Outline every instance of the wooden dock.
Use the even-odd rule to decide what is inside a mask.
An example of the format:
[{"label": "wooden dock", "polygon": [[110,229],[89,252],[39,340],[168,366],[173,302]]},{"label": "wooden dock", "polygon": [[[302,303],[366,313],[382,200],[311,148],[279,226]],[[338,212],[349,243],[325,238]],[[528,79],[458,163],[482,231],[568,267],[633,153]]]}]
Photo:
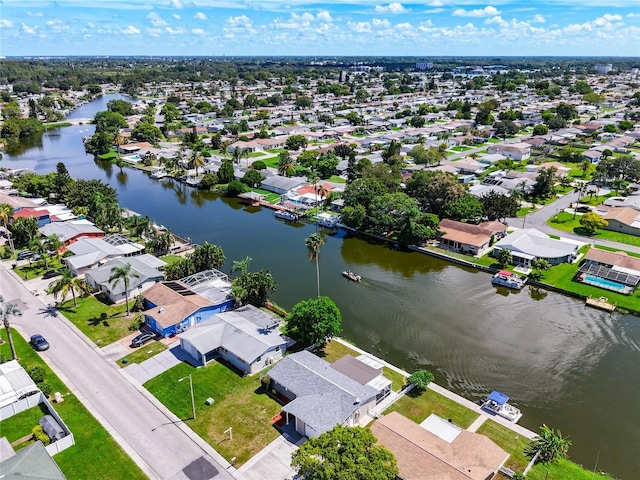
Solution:
[{"label": "wooden dock", "polygon": [[597,299],[596,298],[588,297],[586,300],[586,305],[589,306],[610,312],[613,312],[617,305],[610,303],[606,297],[601,297]]}]

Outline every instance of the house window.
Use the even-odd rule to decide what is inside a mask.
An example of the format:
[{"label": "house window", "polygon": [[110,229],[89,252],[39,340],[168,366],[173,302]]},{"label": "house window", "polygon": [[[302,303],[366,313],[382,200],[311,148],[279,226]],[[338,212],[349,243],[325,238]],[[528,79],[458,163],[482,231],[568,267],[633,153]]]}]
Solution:
[{"label": "house window", "polygon": [[261,356],[260,356],[254,361],[256,362],[260,362],[261,360]]},{"label": "house window", "polygon": [[275,350],[276,352],[280,351],[280,346],[276,346]]}]

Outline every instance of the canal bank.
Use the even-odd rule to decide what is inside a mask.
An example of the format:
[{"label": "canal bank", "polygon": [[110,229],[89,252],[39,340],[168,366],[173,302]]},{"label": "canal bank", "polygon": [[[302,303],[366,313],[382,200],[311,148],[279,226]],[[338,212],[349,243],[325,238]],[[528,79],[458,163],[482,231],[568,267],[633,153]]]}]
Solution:
[{"label": "canal bank", "polygon": [[[343,338],[408,371],[426,369],[435,373],[437,383],[477,404],[493,389],[507,393],[524,413],[521,424],[534,432],[544,422],[572,438],[571,459],[592,467],[600,450],[598,467],[622,479],[640,478],[637,452],[640,447],[640,414],[636,406],[640,393],[640,378],[637,373],[640,324],[635,316],[585,309],[583,302],[556,293],[528,286],[516,293],[493,288],[487,275],[474,268],[461,267],[431,256],[397,250],[386,245],[329,231],[320,255],[321,294],[333,297],[343,313]],[[228,260],[222,269],[228,271],[233,260],[252,256],[251,270],[270,269],[280,286],[272,299],[288,310],[300,300],[316,296],[315,262],[309,262],[304,240],[315,230],[315,226],[274,221],[272,212],[168,180],[156,182],[145,173],[96,161],[83,152],[82,138],[92,126],[79,125],[45,133],[40,143],[16,156],[5,154],[1,165],[6,168],[30,167],[40,173],[54,172],[57,161],[63,161],[74,178],[96,178],[116,188],[121,205],[144,214],[178,234],[199,243],[207,241],[221,245]],[[340,273],[348,268],[364,277],[358,285],[343,278]],[[79,118],[94,116],[83,111],[90,103],[78,109]],[[603,408],[614,400],[614,409]]]}]

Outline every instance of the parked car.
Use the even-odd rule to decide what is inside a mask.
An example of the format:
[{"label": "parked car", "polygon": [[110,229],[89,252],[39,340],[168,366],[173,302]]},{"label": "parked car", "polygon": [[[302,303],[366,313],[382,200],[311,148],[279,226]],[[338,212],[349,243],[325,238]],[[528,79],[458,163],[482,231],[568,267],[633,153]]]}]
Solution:
[{"label": "parked car", "polygon": [[133,339],[131,343],[131,348],[136,348],[141,346],[155,339],[156,338],[156,334],[152,332],[142,332]]},{"label": "parked car", "polygon": [[62,271],[60,270],[49,270],[45,272],[42,277],[44,279],[49,279],[58,276],[62,275]]},{"label": "parked car", "polygon": [[41,259],[42,257],[42,255],[40,254],[36,254],[30,257],[30,262],[32,261],[36,261]]},{"label": "parked car", "polygon": [[34,254],[35,253],[29,250],[24,250],[20,252],[19,252],[17,256],[18,261],[19,260],[23,260],[33,256]]},{"label": "parked car", "polygon": [[41,335],[37,334],[30,337],[30,343],[36,351],[43,351],[48,350],[50,346],[46,339]]}]

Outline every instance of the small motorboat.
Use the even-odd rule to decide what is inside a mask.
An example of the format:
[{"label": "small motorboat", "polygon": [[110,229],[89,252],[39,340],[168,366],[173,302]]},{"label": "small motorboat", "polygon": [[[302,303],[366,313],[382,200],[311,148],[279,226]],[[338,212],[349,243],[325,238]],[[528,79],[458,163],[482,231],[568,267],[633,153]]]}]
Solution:
[{"label": "small motorboat", "polygon": [[482,409],[516,423],[522,416],[520,410],[513,406],[508,404],[509,398],[507,395],[497,391],[493,391],[487,398],[486,402],[482,405]]},{"label": "small motorboat", "polygon": [[274,214],[276,218],[279,218],[284,220],[293,222],[298,221],[299,218],[297,214],[294,213],[287,210],[277,210]]},{"label": "small motorboat", "polygon": [[527,277],[522,277],[506,270],[502,270],[497,273],[493,276],[492,282],[493,284],[510,288],[519,290],[523,288],[527,281]]},{"label": "small motorboat", "polygon": [[346,278],[352,281],[356,282],[360,282],[361,280],[361,276],[356,274],[350,270],[342,271],[342,275]]}]

